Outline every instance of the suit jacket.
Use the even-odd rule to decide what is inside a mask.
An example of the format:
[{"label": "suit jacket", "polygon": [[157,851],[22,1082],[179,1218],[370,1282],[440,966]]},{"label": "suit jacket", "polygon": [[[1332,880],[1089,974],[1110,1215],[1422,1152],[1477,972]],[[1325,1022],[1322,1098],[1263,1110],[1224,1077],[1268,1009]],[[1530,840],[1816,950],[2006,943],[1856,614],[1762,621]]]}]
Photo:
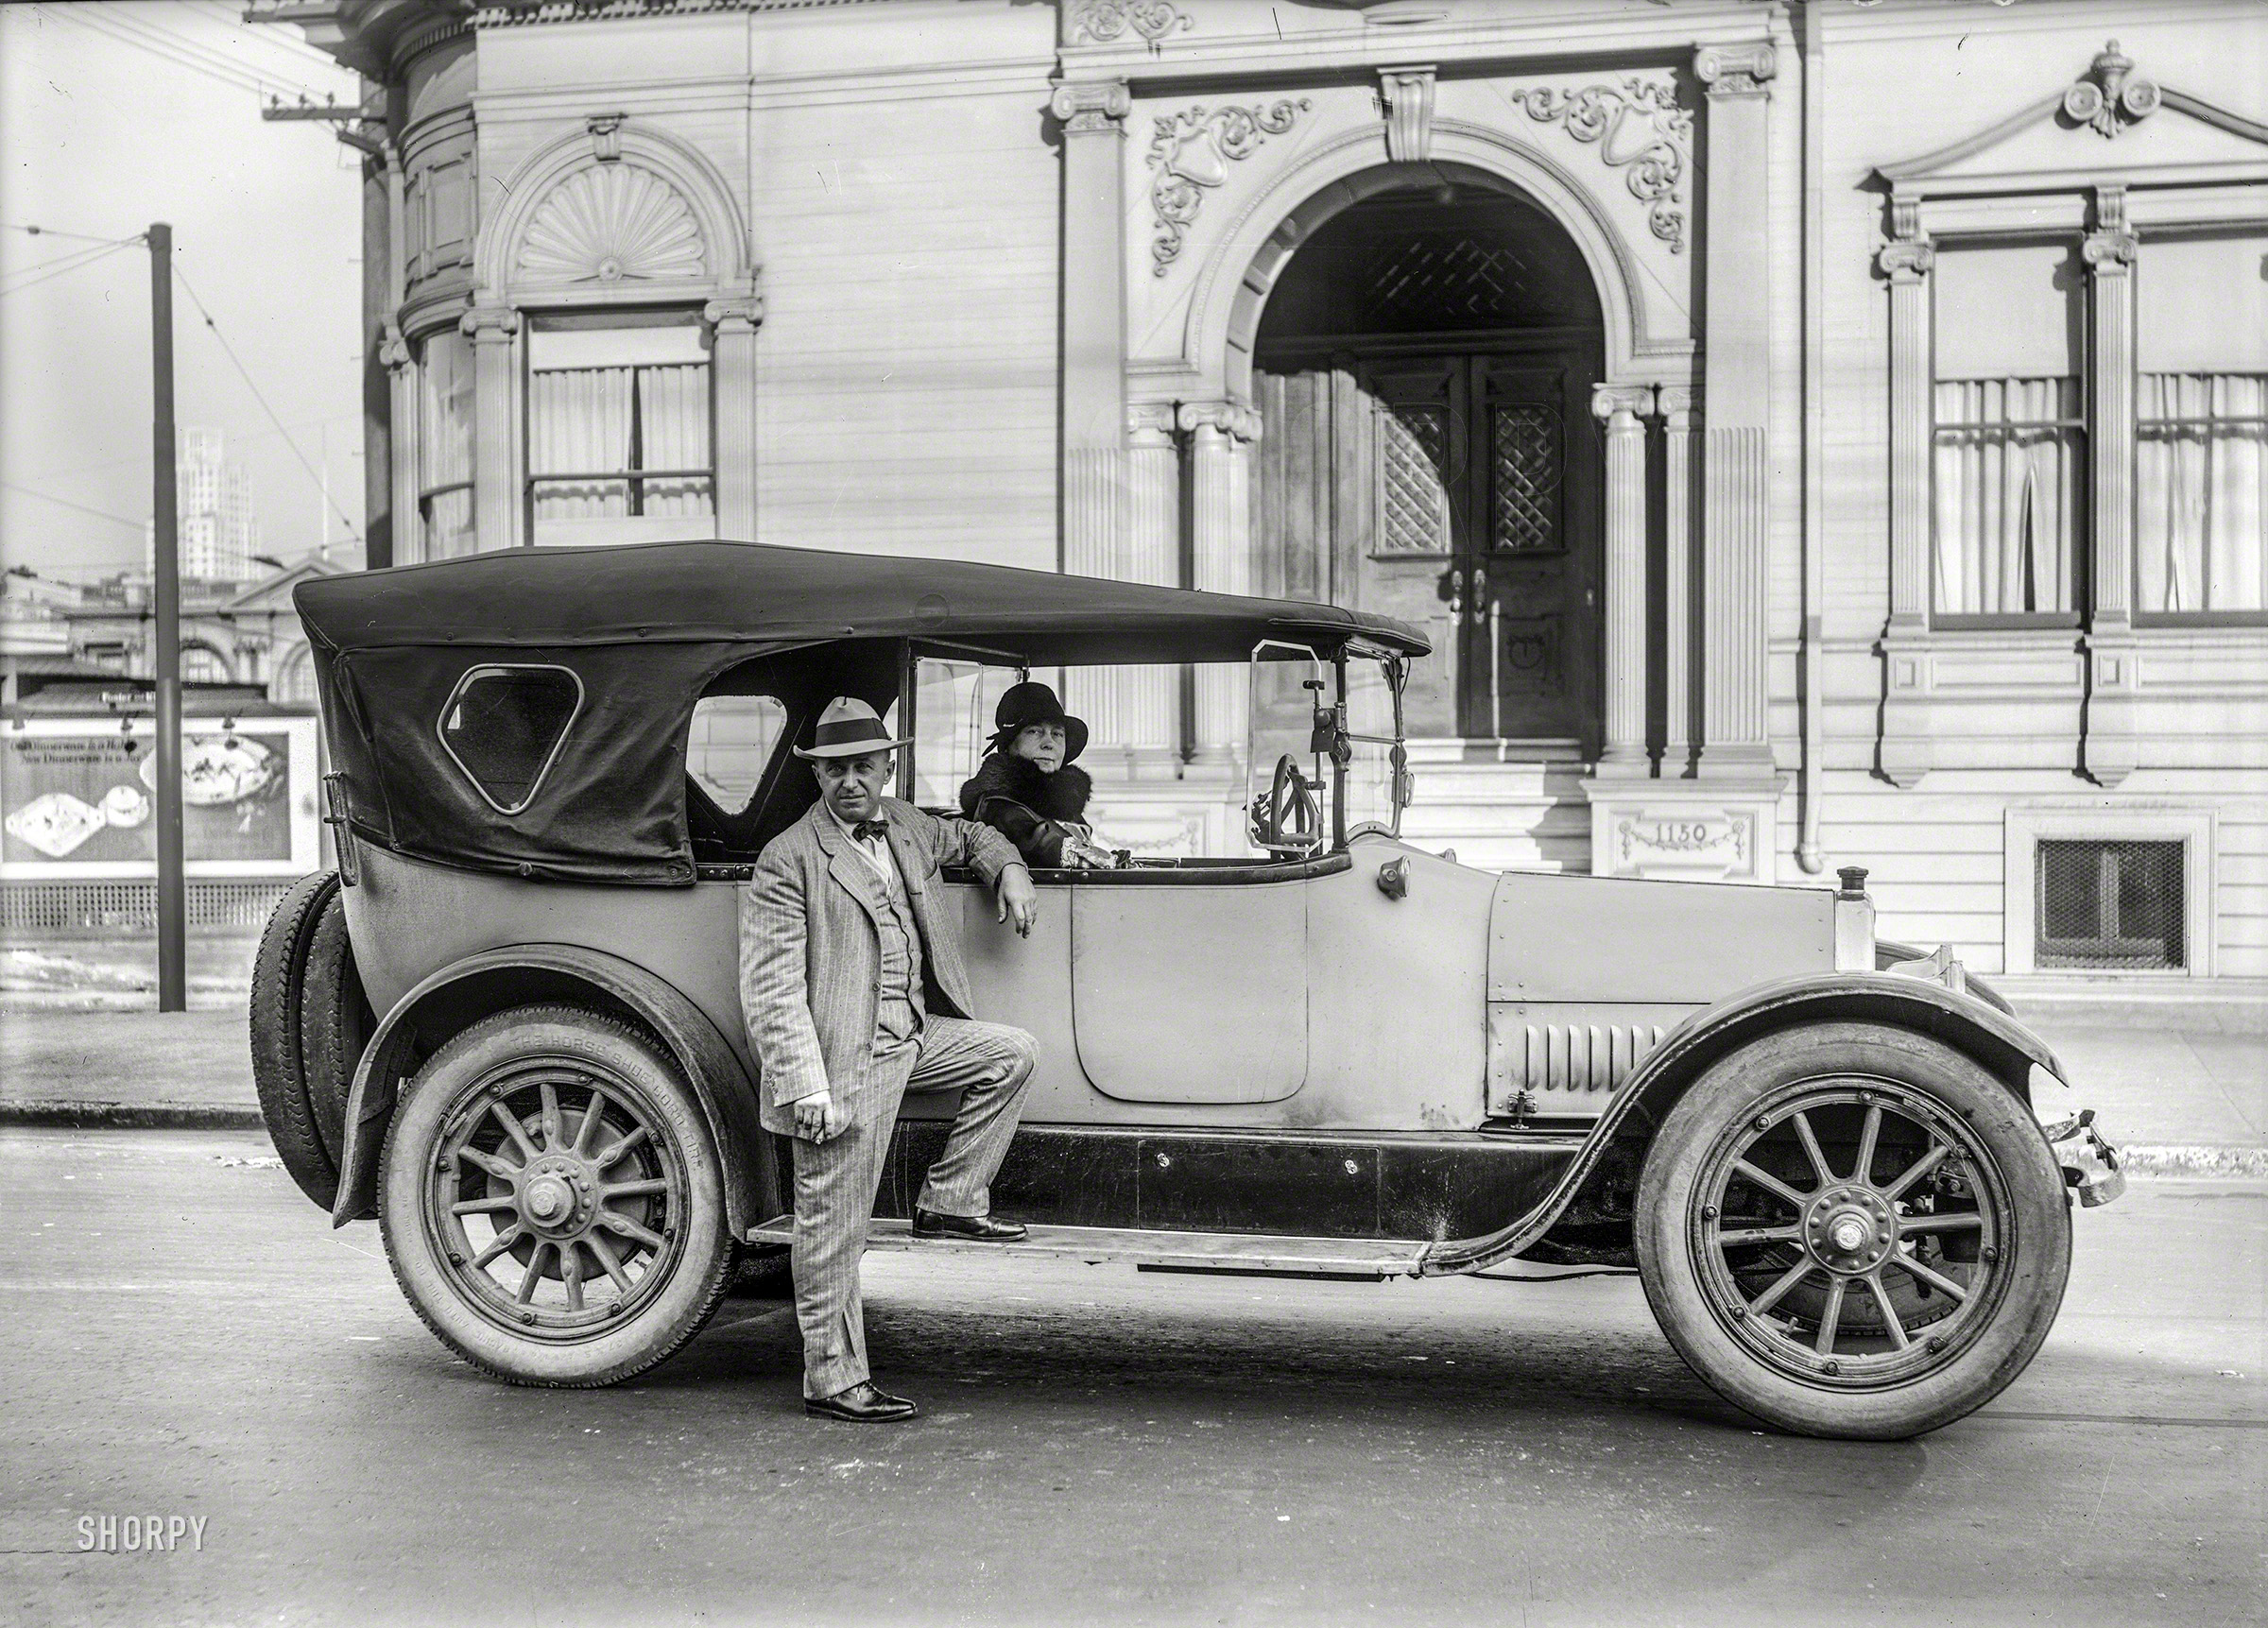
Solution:
[{"label": "suit jacket", "polygon": [[[766,1130],[793,1134],[792,1102],[829,1089],[846,1113],[865,1118],[880,1058],[890,1050],[877,1024],[881,982],[880,920],[887,906],[884,881],[832,818],[822,801],[765,848],[741,898],[739,981],[743,1013],[761,1074],[761,1119]],[[925,999],[931,1011],[969,1018],[972,1003],[959,942],[959,923],[947,916],[938,872],[944,865],[972,865],[990,885],[1008,865],[1022,863],[1014,847],[988,826],[935,818],[905,802],[885,797],[881,814],[922,944]]]}]

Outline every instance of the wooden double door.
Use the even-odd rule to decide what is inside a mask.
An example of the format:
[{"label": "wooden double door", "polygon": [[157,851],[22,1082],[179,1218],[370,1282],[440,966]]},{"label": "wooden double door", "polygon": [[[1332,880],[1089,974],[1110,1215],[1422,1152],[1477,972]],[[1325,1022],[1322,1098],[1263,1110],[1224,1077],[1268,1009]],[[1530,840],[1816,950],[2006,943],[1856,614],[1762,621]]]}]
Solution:
[{"label": "wooden double door", "polygon": [[1593,338],[1543,337],[1456,344],[1395,341],[1263,354],[1255,377],[1263,427],[1254,489],[1254,541],[1268,588],[1401,617],[1429,630],[1435,652],[1414,671],[1404,708],[1410,734],[1577,744],[1585,756],[1596,755],[1601,730],[1602,469],[1589,402],[1598,368]]}]

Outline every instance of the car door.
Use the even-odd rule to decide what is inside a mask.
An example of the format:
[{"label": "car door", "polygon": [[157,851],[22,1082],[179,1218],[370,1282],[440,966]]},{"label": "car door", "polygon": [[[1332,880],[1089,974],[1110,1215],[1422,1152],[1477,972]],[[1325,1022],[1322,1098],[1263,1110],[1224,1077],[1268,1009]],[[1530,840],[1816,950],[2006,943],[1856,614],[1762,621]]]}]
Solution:
[{"label": "car door", "polygon": [[1122,1102],[1154,1104],[1252,1104],[1282,1101],[1300,1090],[1309,1070],[1306,936],[1311,865],[1237,865],[1112,873],[1083,880],[1071,890],[1071,988],[1074,1042],[1081,1069],[1096,1090]]}]

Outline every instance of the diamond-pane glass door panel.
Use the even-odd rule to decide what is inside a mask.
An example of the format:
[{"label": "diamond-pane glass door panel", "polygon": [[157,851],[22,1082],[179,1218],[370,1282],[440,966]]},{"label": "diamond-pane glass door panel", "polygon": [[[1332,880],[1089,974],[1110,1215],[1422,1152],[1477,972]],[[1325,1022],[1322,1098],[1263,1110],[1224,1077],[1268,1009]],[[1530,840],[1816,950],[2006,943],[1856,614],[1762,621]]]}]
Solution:
[{"label": "diamond-pane glass door panel", "polygon": [[1378,549],[1383,554],[1446,554],[1452,548],[1450,500],[1446,486],[1449,474],[1449,413],[1445,405],[1393,403],[1381,405],[1380,425]]},{"label": "diamond-pane glass door panel", "polygon": [[1495,405],[1491,409],[1492,546],[1500,551],[1544,552],[1562,547],[1558,523],[1559,490],[1562,479],[1561,412],[1554,404],[1523,403]]}]

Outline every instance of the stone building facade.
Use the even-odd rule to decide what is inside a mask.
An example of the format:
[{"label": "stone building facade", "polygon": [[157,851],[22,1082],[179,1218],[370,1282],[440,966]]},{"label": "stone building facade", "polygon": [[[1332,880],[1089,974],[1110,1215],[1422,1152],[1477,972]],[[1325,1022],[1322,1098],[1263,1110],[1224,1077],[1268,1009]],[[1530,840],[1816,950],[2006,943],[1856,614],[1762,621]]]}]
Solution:
[{"label": "stone building facade", "polygon": [[[2268,12],[2240,0],[340,0],[270,7],[369,78],[370,539],[397,563],[494,548],[708,536],[953,557],[1358,604],[1425,624],[1437,646],[1408,698],[1418,787],[1406,830],[1477,864],[1793,883],[1864,864],[1890,936],[1950,944],[1980,969],[2144,978],[2268,978]],[[1241,694],[1200,673],[1074,674],[1107,828],[1149,844],[1221,842],[1243,797]]]}]

